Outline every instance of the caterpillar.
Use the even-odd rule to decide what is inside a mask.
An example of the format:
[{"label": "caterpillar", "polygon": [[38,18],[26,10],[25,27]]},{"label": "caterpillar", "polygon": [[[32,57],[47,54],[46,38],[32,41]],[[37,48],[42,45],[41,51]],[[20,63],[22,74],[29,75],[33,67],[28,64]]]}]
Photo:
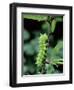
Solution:
[{"label": "caterpillar", "polygon": [[46,40],[47,42],[48,38],[47,34],[40,34],[39,41],[39,51],[36,58],[36,65],[39,67],[43,65],[43,62],[45,59],[47,49],[47,45]]}]

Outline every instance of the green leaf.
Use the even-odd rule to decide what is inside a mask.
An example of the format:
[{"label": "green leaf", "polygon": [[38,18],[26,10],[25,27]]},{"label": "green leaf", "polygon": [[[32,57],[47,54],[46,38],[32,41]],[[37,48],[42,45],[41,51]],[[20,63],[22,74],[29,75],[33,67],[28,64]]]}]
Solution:
[{"label": "green leaf", "polygon": [[43,32],[48,34],[49,32],[50,34],[50,24],[48,22],[44,22],[42,25],[42,28]]},{"label": "green leaf", "polygon": [[[58,41],[57,45],[53,48],[49,47],[47,52],[47,56],[48,60],[54,61],[52,60],[56,61],[54,60],[59,60],[63,58],[63,41]],[[59,63],[59,62],[58,61],[58,63]]]},{"label": "green leaf", "polygon": [[29,14],[25,14],[24,13],[23,18],[30,19],[34,20],[43,21],[47,20],[47,16],[43,15],[39,15]]},{"label": "green leaf", "polygon": [[48,16],[48,21],[50,24],[52,20],[52,16]]},{"label": "green leaf", "polygon": [[48,22],[46,22],[42,24],[42,29],[44,30],[48,30],[50,25]]},{"label": "green leaf", "polygon": [[60,50],[63,49],[63,41],[58,41],[58,42],[54,49],[54,52],[59,53]]},{"label": "green leaf", "polygon": [[55,30],[56,24],[56,20],[54,20],[56,19],[52,20],[51,25],[51,32],[53,33]]},{"label": "green leaf", "polygon": [[29,72],[33,74],[35,71],[35,67],[32,63],[28,65],[29,71]]},{"label": "green leaf", "polygon": [[28,31],[26,30],[24,30],[23,33],[23,38],[24,40],[28,40],[30,37],[30,35]]},{"label": "green leaf", "polygon": [[29,70],[27,65],[24,65],[23,68],[23,74],[26,74],[28,71]]},{"label": "green leaf", "polygon": [[59,58],[60,59],[54,59],[52,62],[53,65],[63,64],[63,59]]},{"label": "green leaf", "polygon": [[49,74],[56,72],[55,71],[55,70],[52,64],[48,64],[47,66],[46,64],[46,68],[47,72],[46,70],[47,74]]},{"label": "green leaf", "polygon": [[38,38],[34,38],[36,39],[31,40],[31,42],[30,42],[32,45],[36,53],[38,53],[39,47]]}]

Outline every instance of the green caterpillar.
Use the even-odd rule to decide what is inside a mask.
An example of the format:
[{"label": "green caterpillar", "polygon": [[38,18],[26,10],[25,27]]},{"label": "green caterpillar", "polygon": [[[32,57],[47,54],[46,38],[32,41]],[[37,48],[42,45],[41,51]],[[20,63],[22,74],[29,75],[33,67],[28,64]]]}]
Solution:
[{"label": "green caterpillar", "polygon": [[39,41],[39,52],[36,58],[36,64],[38,67],[42,66],[44,61],[47,49],[47,45],[46,40],[47,42],[48,38],[47,34],[40,34]]}]

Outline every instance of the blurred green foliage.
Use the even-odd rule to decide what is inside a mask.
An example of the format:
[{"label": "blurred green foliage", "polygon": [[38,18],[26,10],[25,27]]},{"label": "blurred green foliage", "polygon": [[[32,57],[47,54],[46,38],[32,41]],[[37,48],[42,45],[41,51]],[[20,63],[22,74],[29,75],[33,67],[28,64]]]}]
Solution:
[{"label": "blurred green foliage", "polygon": [[23,18],[35,20],[42,21],[47,20],[47,16],[45,15],[36,15],[32,14],[34,15],[30,14],[27,14],[23,15]]},{"label": "blurred green foliage", "polygon": [[33,45],[29,44],[25,44],[23,48],[24,52],[26,52],[26,54],[31,55],[35,54],[34,53],[34,49]]},{"label": "blurred green foliage", "polygon": [[23,38],[24,40],[28,40],[30,37],[30,35],[28,31],[26,30],[24,30],[23,33]]},{"label": "blurred green foliage", "polygon": [[[36,30],[36,27],[35,30],[29,30],[25,29],[25,26],[24,28],[22,36],[23,34],[23,55],[24,59],[22,60],[24,60],[22,73],[24,74],[22,75],[27,75],[42,74],[42,69],[44,72],[44,74],[48,74],[61,73],[63,72],[63,39],[57,39],[57,43],[56,43],[54,47],[52,46],[56,41],[54,38],[54,32],[56,32],[57,23],[62,22],[63,22],[63,16],[55,16],[41,15],[27,14],[23,14],[23,22],[25,19],[30,20],[28,19],[32,20],[32,22],[38,21],[40,23],[41,21],[41,26],[40,30]],[[47,62],[43,62],[45,63],[41,65],[45,65],[40,67],[42,68],[37,67],[36,60],[36,58],[39,53],[40,48],[39,47],[39,41],[40,33],[45,34],[47,34],[48,38],[47,42],[46,43],[48,48],[46,52],[44,52],[48,55],[45,56],[45,61]],[[52,43],[53,42],[51,46],[50,47],[49,39]],[[52,39],[50,39],[51,37],[52,34]],[[42,58],[42,53],[41,56]],[[43,63],[42,61],[41,63]]]},{"label": "blurred green foliage", "polygon": [[61,16],[59,16],[55,18],[57,22],[62,22],[63,21],[63,17]]}]

